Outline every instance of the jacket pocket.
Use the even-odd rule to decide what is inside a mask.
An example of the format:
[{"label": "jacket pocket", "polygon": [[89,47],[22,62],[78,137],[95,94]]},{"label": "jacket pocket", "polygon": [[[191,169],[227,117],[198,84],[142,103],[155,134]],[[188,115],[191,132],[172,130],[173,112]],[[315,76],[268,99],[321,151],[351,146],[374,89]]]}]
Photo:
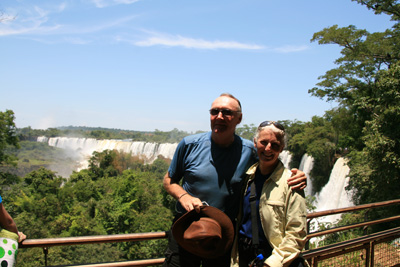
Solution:
[{"label": "jacket pocket", "polygon": [[271,213],[271,217],[273,217],[274,224],[276,224],[277,228],[281,231],[279,232],[283,232],[284,228],[285,217],[284,214],[284,203],[280,201],[272,200],[267,200],[266,204],[267,204],[269,212]]}]

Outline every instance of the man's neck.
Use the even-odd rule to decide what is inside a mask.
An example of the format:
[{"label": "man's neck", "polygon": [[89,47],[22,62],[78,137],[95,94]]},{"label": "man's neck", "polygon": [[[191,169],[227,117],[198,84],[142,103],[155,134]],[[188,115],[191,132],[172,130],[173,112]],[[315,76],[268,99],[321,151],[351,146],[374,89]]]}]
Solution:
[{"label": "man's neck", "polygon": [[226,135],[213,133],[212,132],[211,137],[214,143],[221,147],[228,147],[234,142],[235,136],[230,134],[228,135]]}]

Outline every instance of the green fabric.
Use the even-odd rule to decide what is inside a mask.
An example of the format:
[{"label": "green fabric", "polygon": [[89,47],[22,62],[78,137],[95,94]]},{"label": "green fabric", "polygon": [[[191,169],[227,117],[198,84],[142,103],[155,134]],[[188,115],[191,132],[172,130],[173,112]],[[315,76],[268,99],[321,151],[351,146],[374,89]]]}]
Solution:
[{"label": "green fabric", "polygon": [[19,236],[17,234],[4,229],[3,228],[0,232],[0,237],[12,239],[18,242]]}]

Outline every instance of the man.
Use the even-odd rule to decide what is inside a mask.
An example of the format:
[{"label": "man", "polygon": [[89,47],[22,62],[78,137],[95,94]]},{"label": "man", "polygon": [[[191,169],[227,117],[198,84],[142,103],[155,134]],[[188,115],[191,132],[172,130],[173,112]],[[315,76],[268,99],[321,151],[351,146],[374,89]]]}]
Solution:
[{"label": "man", "polygon": [[[186,137],[179,143],[168,171],[164,178],[164,187],[169,194],[177,200],[175,221],[186,212],[194,209],[199,212],[202,205],[206,204],[217,208],[225,212],[234,224],[238,211],[243,176],[248,168],[257,161],[253,143],[249,140],[243,139],[235,134],[236,126],[242,121],[242,111],[240,101],[230,94],[221,94],[212,104],[210,111],[211,132],[193,135]],[[186,251],[177,244],[170,234],[166,258],[163,266],[197,267],[201,265],[205,267],[212,266],[230,266],[230,250],[224,256],[214,259],[206,259],[198,257]],[[306,185],[306,178],[303,172],[291,170],[295,174],[288,183],[295,189],[304,189]],[[182,186],[178,183],[183,177]]]}]

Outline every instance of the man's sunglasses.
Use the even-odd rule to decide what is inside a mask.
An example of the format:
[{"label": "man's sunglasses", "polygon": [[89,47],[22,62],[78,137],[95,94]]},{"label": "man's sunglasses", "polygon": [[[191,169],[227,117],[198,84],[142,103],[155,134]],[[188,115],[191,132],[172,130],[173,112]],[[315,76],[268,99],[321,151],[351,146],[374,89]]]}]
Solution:
[{"label": "man's sunglasses", "polygon": [[216,109],[210,109],[209,111],[211,115],[215,116],[219,114],[221,112],[223,116],[231,116],[238,111],[234,111],[229,109],[220,109],[214,108]]},{"label": "man's sunglasses", "polygon": [[262,122],[259,126],[259,128],[271,125],[271,124],[275,126],[277,128],[283,131],[285,131],[284,126],[281,124],[277,122],[273,121],[266,121]]}]

